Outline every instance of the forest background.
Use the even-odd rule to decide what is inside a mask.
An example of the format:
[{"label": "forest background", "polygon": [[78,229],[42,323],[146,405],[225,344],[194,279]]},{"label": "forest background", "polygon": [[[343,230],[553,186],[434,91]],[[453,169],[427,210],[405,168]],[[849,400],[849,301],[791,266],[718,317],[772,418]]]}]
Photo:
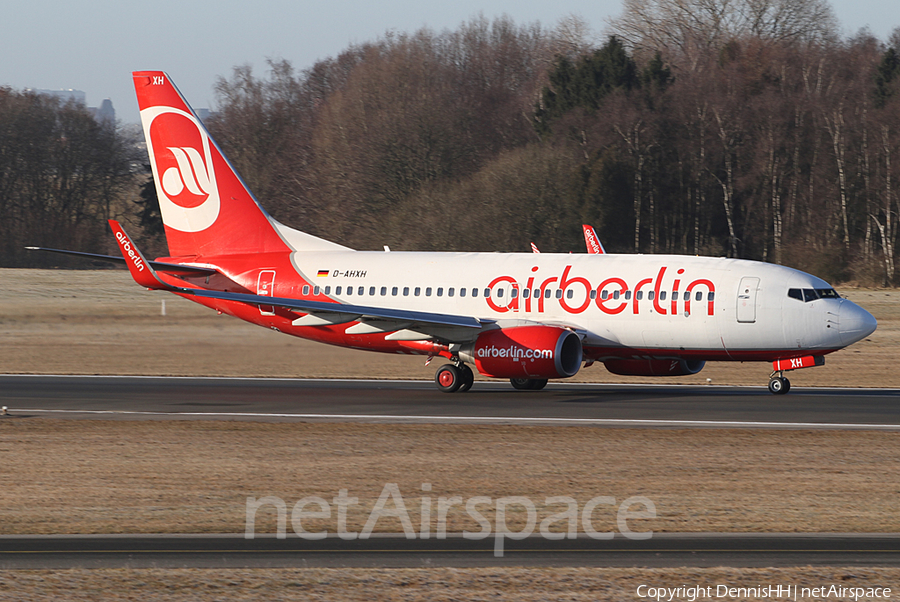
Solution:
[{"label": "forest background", "polygon": [[[624,0],[622,14],[609,22],[599,40],[583,20],[572,16],[551,27],[475,17],[454,30],[390,33],[298,71],[286,58],[271,59],[264,75],[242,65],[217,81],[215,110],[206,125],[266,210],[285,224],[357,249],[529,252],[532,240],[545,252],[584,252],[580,223],[593,223],[609,252],[702,254],[757,259],[801,268],[835,283],[896,286],[900,165],[900,27],[885,41],[864,30],[845,39],[826,0]],[[0,88],[0,267],[85,266],[83,262],[24,251],[27,244],[102,253],[115,252],[105,219],[121,219],[151,255],[167,255],[154,189],[140,131],[134,126],[96,121],[83,106],[8,88]]]}]

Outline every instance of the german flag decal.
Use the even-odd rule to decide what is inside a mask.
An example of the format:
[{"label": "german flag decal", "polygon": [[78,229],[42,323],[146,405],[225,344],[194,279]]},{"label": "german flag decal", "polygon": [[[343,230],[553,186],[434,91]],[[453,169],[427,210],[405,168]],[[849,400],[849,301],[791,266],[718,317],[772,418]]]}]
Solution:
[{"label": "german flag decal", "polygon": [[317,274],[317,277],[327,277],[329,274],[329,270],[325,269],[327,270],[319,270]]}]

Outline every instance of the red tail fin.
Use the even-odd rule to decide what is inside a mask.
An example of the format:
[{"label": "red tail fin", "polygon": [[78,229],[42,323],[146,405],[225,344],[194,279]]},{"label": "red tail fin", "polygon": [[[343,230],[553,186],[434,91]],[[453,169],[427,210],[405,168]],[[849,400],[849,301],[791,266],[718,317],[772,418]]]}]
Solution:
[{"label": "red tail fin", "polygon": [[170,253],[174,256],[208,256],[289,250],[275,224],[256,201],[183,97],[165,73],[160,71],[133,72],[134,82]]}]

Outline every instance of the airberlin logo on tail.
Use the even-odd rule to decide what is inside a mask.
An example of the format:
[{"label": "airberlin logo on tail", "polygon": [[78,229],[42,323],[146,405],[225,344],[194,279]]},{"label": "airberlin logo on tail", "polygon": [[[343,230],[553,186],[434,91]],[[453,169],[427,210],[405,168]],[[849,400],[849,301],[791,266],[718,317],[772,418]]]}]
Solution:
[{"label": "airberlin logo on tail", "polygon": [[182,148],[169,146],[168,150],[174,155],[177,165],[167,169],[162,177],[162,186],[164,191],[169,198],[174,200],[182,197],[185,190],[196,199],[201,199],[200,204],[208,199],[211,193],[209,177],[201,155],[195,148],[188,147]]},{"label": "airberlin logo on tail", "polygon": [[173,107],[155,106],[142,111],[142,119],[157,182],[157,189],[163,220],[167,227],[184,232],[200,232],[211,226],[219,216],[220,204],[212,158],[213,147],[206,132],[193,115]]},{"label": "airberlin logo on tail", "polygon": [[121,244],[123,250],[134,265],[138,271],[144,271],[145,265],[139,254],[135,251],[126,235],[119,230],[115,235],[117,239]]}]

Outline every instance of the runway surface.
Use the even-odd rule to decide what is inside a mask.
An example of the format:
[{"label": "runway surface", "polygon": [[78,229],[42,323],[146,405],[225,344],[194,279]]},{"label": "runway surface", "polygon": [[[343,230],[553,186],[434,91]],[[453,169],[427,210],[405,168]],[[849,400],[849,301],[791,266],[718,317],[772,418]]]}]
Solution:
[{"label": "runway surface", "polygon": [[657,534],[643,542],[618,537],[604,542],[584,537],[555,541],[537,537],[503,541],[503,556],[495,556],[494,537],[475,541],[458,536],[443,539],[407,539],[402,536],[373,536],[369,539],[345,541],[333,536],[319,541],[303,540],[293,534],[284,540],[270,536],[247,540],[242,535],[52,536],[0,536],[0,569],[135,568],[198,568],[361,567],[395,568],[408,567],[580,566],[589,567],[709,567],[713,566],[754,567],[803,566],[900,566],[900,535],[770,534]]},{"label": "runway surface", "polygon": [[617,385],[554,383],[542,391],[515,391],[506,383],[477,383],[468,393],[446,394],[436,390],[432,382],[407,381],[128,377],[93,377],[0,375],[0,405],[8,407],[8,418],[25,417],[128,419],[192,419],[293,421],[325,420],[330,421],[586,425],[611,427],[820,428],[900,430],[900,391],[885,389],[842,389],[796,388],[783,397],[770,394],[765,387]]}]

